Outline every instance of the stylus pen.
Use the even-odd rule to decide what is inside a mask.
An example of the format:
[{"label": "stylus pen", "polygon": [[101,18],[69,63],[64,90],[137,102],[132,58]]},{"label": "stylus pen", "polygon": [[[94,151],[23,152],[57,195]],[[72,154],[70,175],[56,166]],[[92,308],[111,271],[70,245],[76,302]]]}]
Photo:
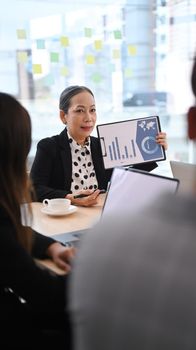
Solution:
[{"label": "stylus pen", "polygon": [[[79,198],[83,198],[88,196],[91,194],[79,194],[77,195],[76,195],[72,198],[76,199]],[[103,189],[99,191],[101,192],[99,194],[107,192]]]}]

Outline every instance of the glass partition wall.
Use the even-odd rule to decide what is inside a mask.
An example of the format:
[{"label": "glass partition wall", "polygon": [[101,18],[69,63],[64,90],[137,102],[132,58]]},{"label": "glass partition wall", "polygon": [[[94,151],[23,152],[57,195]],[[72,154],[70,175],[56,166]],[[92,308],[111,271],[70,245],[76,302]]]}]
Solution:
[{"label": "glass partition wall", "polygon": [[94,1],[86,0],[69,1],[65,0],[7,0],[0,12],[0,90],[14,95],[26,106],[31,115],[33,127],[33,142],[29,157],[29,167],[36,151],[36,144],[40,139],[60,132],[64,128],[59,118],[58,105],[59,95],[64,88],[73,84],[81,84],[90,87],[95,94],[99,124],[102,123],[154,115],[159,115],[162,129],[168,133],[169,150],[166,158],[193,162],[194,154],[193,144],[186,138],[186,114],[188,109],[194,102],[190,86],[190,75],[196,48],[196,0],[183,1],[139,0],[98,0]]}]

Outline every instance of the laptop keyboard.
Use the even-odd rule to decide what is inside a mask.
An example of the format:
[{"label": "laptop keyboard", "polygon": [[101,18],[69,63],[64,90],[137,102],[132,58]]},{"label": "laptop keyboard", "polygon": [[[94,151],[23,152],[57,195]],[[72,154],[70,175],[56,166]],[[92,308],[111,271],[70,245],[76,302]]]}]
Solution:
[{"label": "laptop keyboard", "polygon": [[77,231],[68,232],[60,234],[53,235],[52,238],[53,238],[58,241],[67,246],[72,246],[76,244],[77,246],[77,244],[83,235],[88,232],[89,228],[85,228],[87,229],[75,230]]}]

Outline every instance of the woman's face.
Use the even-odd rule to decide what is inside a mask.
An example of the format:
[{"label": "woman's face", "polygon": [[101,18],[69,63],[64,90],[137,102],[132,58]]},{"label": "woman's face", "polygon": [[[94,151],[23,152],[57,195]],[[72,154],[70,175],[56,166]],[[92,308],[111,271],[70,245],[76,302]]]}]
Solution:
[{"label": "woman's face", "polygon": [[69,109],[67,114],[62,114],[61,119],[66,123],[68,131],[71,137],[73,137],[75,141],[79,143],[79,144],[83,144],[88,136],[92,133],[96,122],[96,110],[94,97],[87,91],[84,91],[72,97]]}]

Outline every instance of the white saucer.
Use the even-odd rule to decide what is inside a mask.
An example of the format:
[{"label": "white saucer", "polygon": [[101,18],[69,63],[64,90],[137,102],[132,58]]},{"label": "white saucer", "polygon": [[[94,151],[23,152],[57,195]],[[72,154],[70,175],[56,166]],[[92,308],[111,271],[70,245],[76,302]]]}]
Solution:
[{"label": "white saucer", "polygon": [[70,205],[69,209],[67,209],[59,211],[54,211],[50,209],[47,207],[43,207],[41,208],[41,212],[51,216],[61,216],[71,214],[75,212],[78,208],[76,206],[72,205]]}]

